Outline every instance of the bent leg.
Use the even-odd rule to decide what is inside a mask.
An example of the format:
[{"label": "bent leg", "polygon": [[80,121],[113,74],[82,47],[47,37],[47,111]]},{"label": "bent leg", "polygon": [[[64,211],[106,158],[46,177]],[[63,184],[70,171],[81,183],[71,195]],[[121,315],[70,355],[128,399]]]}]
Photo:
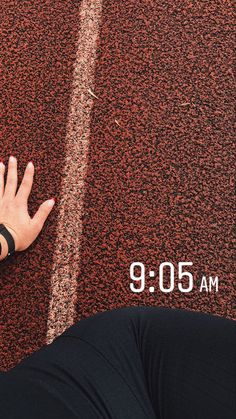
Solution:
[{"label": "bent leg", "polygon": [[235,322],[224,318],[185,310],[142,306],[140,307],[126,307],[100,313],[82,320],[69,328],[51,344],[41,349],[24,360],[9,372],[9,378],[24,376],[45,386],[57,396],[61,403],[77,417],[84,418],[135,419],[190,419],[230,419],[235,417]]}]

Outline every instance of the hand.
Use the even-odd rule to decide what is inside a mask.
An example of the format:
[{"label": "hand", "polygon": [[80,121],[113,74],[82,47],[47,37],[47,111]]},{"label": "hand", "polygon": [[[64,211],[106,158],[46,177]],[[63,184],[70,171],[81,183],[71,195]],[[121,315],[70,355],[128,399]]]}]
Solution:
[{"label": "hand", "polygon": [[34,171],[34,167],[32,162],[29,162],[27,166],[20,186],[16,195],[17,185],[17,159],[12,156],[9,158],[7,178],[5,189],[4,188],[4,179],[5,165],[0,162],[0,223],[4,224],[14,238],[16,251],[22,251],[28,248],[36,238],[40,232],[47,218],[53,207],[55,200],[48,200],[42,203],[32,219],[29,215],[27,201],[32,188]]}]

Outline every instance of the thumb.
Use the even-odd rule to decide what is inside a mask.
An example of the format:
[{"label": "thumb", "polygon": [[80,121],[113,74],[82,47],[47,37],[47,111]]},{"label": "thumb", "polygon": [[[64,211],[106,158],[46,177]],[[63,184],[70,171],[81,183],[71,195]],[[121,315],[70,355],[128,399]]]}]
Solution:
[{"label": "thumb", "polygon": [[40,232],[45,222],[53,207],[55,203],[55,201],[52,197],[52,199],[46,201],[42,203],[39,207],[37,211],[32,219],[32,221],[36,227],[38,231],[39,232]]}]

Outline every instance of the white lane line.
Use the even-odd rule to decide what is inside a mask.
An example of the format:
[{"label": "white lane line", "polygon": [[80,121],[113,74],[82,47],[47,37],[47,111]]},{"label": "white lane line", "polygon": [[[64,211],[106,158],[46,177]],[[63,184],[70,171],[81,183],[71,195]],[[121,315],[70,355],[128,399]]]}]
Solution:
[{"label": "white lane line", "polygon": [[80,261],[80,249],[82,230],[81,216],[83,212],[84,188],[84,181],[86,173],[90,131],[90,117],[94,99],[89,92],[94,91],[94,82],[97,44],[99,40],[99,36],[102,13],[102,0],[83,0],[80,6],[80,28],[78,36],[78,44],[74,71],[72,93],[68,122],[66,140],[65,161],[63,181],[61,188],[61,199],[59,203],[59,217],[53,262],[51,281],[51,297],[49,306],[46,343],[49,344],[66,329],[73,324],[75,312],[75,304],[77,300],[77,274]]}]

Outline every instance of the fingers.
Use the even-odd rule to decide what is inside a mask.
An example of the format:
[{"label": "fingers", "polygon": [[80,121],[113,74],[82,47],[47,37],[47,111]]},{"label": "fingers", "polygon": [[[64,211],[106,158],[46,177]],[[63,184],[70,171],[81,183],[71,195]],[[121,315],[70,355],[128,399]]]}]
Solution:
[{"label": "fingers", "polygon": [[27,166],[26,167],[22,181],[20,186],[17,192],[17,195],[16,195],[18,199],[23,201],[27,201],[31,191],[33,183],[34,170],[34,166],[32,162],[29,162]]},{"label": "fingers", "polygon": [[18,177],[17,176],[17,160],[14,156],[10,156],[8,164],[8,168],[6,184],[4,194],[4,198],[14,198],[16,193]]},{"label": "fingers", "polygon": [[41,204],[39,208],[32,219],[32,223],[34,224],[35,229],[38,235],[41,230],[44,224],[54,205],[55,201],[54,199],[50,199]]},{"label": "fingers", "polygon": [[4,193],[4,180],[5,166],[1,161],[0,164],[0,199],[1,199]]}]

